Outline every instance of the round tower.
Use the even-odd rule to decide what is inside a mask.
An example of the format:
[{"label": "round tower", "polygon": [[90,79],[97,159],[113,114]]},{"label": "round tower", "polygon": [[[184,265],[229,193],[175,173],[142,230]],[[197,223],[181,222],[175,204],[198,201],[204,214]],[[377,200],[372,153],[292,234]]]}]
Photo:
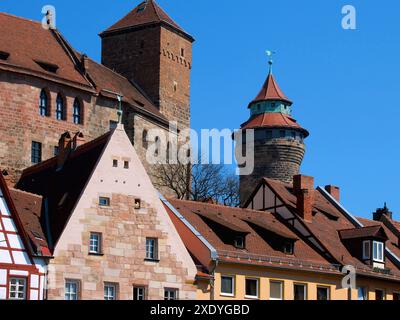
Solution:
[{"label": "round tower", "polygon": [[299,174],[300,167],[305,153],[305,148],[304,139],[309,136],[308,131],[301,127],[292,116],[292,102],[287,98],[278,85],[272,73],[272,61],[270,61],[270,71],[266,80],[261,90],[255,99],[251,101],[248,107],[250,111],[250,119],[241,126],[243,134],[243,151],[246,151],[246,131],[250,129],[254,129],[254,172],[250,175],[241,175],[240,180],[240,186],[241,202],[247,200],[251,193],[262,178],[268,178],[277,180],[288,183],[292,183],[293,176]]}]

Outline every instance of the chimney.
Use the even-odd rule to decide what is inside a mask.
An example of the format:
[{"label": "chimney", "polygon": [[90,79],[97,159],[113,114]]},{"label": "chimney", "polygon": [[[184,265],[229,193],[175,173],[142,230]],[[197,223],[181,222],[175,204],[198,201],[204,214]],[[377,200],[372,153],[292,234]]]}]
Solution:
[{"label": "chimney", "polygon": [[84,144],[85,144],[85,140],[84,136],[82,132],[77,132],[74,137],[73,140],[73,148],[74,150]]},{"label": "chimney", "polygon": [[88,60],[88,58],[86,54],[83,54],[81,57],[81,66],[82,70],[84,73],[86,75],[89,69]]},{"label": "chimney", "polygon": [[58,150],[57,159],[57,167],[60,168],[63,166],[70,153],[72,149],[72,140],[70,132],[69,133],[68,131],[61,135],[61,136],[59,140]]},{"label": "chimney", "polygon": [[389,210],[386,203],[384,204],[384,208],[380,208],[376,210],[377,211],[373,213],[373,220],[376,221],[382,221],[384,216],[390,219],[391,221],[392,217],[392,212],[390,211]]},{"label": "chimney", "polygon": [[312,222],[312,214],[314,203],[315,197],[314,182],[314,178],[312,177],[301,175],[297,175],[293,177],[293,188],[294,194],[297,199],[297,212],[304,220],[308,222]]},{"label": "chimney", "polygon": [[329,186],[325,186],[325,190],[338,202],[340,203],[340,188],[332,185],[327,185]]}]

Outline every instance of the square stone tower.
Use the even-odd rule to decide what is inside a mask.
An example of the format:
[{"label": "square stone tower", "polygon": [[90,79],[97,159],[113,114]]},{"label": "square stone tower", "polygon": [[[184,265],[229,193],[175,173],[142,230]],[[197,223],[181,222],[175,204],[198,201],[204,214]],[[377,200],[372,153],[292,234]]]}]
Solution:
[{"label": "square stone tower", "polygon": [[177,121],[179,129],[190,127],[190,76],[192,64],[192,45],[194,38],[187,33],[172,20],[153,0],[147,0],[137,6],[123,18],[105,31],[100,34],[102,41],[102,63],[117,72],[139,85],[164,115],[171,121]]}]

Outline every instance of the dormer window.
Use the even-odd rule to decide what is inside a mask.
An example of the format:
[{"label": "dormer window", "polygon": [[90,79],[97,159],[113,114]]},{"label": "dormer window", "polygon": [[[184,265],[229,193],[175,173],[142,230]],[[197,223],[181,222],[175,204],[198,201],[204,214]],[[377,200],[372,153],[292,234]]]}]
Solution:
[{"label": "dormer window", "polygon": [[234,246],[239,249],[244,249],[245,247],[245,240],[243,236],[236,236],[234,242]]},{"label": "dormer window", "polygon": [[379,262],[384,262],[384,245],[382,242],[374,241],[373,242],[373,260]]},{"label": "dormer window", "polygon": [[370,241],[363,241],[363,260],[369,260],[371,255],[370,256],[371,248]]},{"label": "dormer window", "polygon": [[294,243],[290,241],[286,241],[285,243],[284,241],[283,247],[283,251],[282,249],[283,253],[284,253],[288,255],[293,255],[294,251]]}]

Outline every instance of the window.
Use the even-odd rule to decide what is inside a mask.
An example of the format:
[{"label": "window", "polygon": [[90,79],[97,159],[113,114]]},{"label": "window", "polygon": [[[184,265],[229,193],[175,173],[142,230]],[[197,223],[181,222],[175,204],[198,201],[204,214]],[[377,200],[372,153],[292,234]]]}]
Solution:
[{"label": "window", "polygon": [[42,145],[40,142],[32,141],[31,150],[31,160],[32,164],[37,164],[41,162],[42,160]]},{"label": "window", "polygon": [[117,128],[118,122],[116,121],[110,120],[109,123],[109,129],[112,130],[116,128]]},{"label": "window", "polygon": [[374,241],[373,244],[373,260],[376,261],[380,262],[384,262],[384,244],[381,242]]},{"label": "window", "polygon": [[60,94],[57,95],[56,104],[56,119],[59,120],[65,120],[65,114],[64,99],[62,95]]},{"label": "window", "polygon": [[129,161],[124,161],[124,169],[129,169]]},{"label": "window", "polygon": [[148,147],[148,142],[147,140],[148,134],[147,130],[143,130],[142,135],[142,145],[144,149],[147,149]]},{"label": "window", "polygon": [[248,298],[254,299],[258,299],[259,284],[259,280],[257,279],[246,278],[245,283],[245,297]]},{"label": "window", "polygon": [[141,200],[139,199],[135,199],[134,206],[135,209],[137,210],[141,209]]},{"label": "window", "polygon": [[366,260],[370,259],[370,241],[363,241],[363,259]]},{"label": "window", "polygon": [[157,136],[155,139],[155,143],[156,147],[155,152],[155,156],[158,156],[159,155],[160,145],[160,138]]},{"label": "window", "polygon": [[266,138],[268,139],[272,139],[273,136],[272,131],[273,130],[268,130],[266,133]]},{"label": "window", "polygon": [[164,300],[177,300],[178,298],[178,289],[165,289],[164,294]]},{"label": "window", "polygon": [[317,300],[319,301],[323,301],[330,300],[329,289],[328,287],[324,287],[318,286],[317,289]]},{"label": "window", "polygon": [[157,239],[153,238],[146,238],[146,259],[149,260],[157,260],[158,258],[158,243]]},{"label": "window", "polygon": [[81,104],[78,98],[76,98],[73,105],[73,120],[74,124],[82,124],[82,109]]},{"label": "window", "polygon": [[234,294],[235,288],[234,277],[230,276],[221,276],[221,295],[225,296],[229,296],[233,297],[235,293]]},{"label": "window", "polygon": [[234,241],[234,245],[236,248],[243,249],[245,246],[245,241],[243,236],[237,236]]},{"label": "window", "polygon": [[270,281],[270,300],[283,300],[283,282],[279,281]]},{"label": "window", "polygon": [[99,205],[102,206],[110,206],[110,199],[106,197],[100,197],[99,200]]},{"label": "window", "polygon": [[385,300],[385,294],[384,290],[377,289],[376,291],[375,289],[375,300],[376,300],[380,301]]},{"label": "window", "polygon": [[104,300],[109,301],[113,300],[117,300],[117,284],[109,283],[105,283],[104,286]]},{"label": "window", "polygon": [[118,160],[114,159],[113,162],[113,167],[118,167]]},{"label": "window", "polygon": [[185,49],[183,48],[181,48],[181,56],[184,57],[185,55]]},{"label": "window", "polygon": [[79,296],[79,281],[73,280],[67,280],[65,286],[65,300],[78,300]]},{"label": "window", "polygon": [[285,130],[280,130],[280,137],[283,138],[285,137]]},{"label": "window", "polygon": [[303,284],[294,284],[294,300],[307,300],[307,285]]},{"label": "window", "polygon": [[138,301],[145,300],[146,298],[146,288],[144,287],[134,287],[133,291],[133,299]]},{"label": "window", "polygon": [[394,292],[393,293],[393,300],[397,301],[400,300],[400,293]]},{"label": "window", "polygon": [[9,284],[9,299],[16,300],[25,300],[26,298],[26,279],[22,278],[11,278]]},{"label": "window", "polygon": [[102,235],[99,233],[91,233],[90,236],[89,253],[92,254],[101,254]]},{"label": "window", "polygon": [[292,139],[295,140],[296,140],[296,132],[294,131],[291,132],[292,135]]},{"label": "window", "polygon": [[293,255],[294,250],[294,246],[293,242],[289,241],[286,241],[283,245],[283,253],[287,254],[288,255]]},{"label": "window", "polygon": [[357,288],[358,294],[358,300],[368,300],[367,291],[368,290],[364,287],[359,287]]},{"label": "window", "polygon": [[39,111],[40,115],[44,117],[49,115],[48,109],[49,103],[48,94],[47,94],[45,89],[42,89],[40,94],[39,107]]}]

